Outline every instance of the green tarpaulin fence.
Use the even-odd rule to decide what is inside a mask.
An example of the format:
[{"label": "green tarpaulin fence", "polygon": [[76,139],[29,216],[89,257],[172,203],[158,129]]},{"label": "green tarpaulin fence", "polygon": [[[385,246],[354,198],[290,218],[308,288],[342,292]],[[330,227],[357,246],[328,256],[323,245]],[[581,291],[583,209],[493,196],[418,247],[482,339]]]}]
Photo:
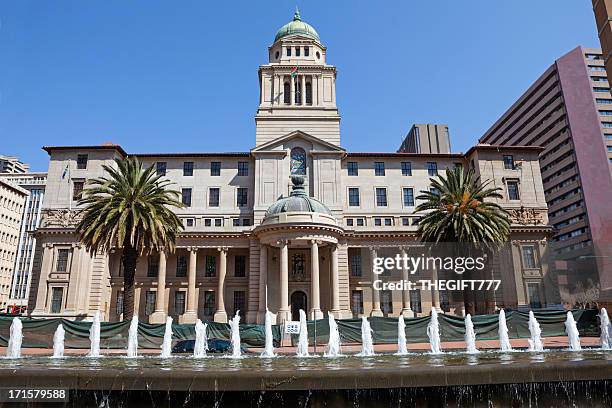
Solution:
[{"label": "green tarpaulin fence", "polygon": [[[89,330],[92,322],[78,322],[62,319],[41,319],[23,318],[23,347],[51,348],[53,344],[53,335],[60,322],[65,330],[65,348],[89,348]],[[101,339],[100,344],[102,349],[125,348],[127,344],[129,321],[112,323],[101,322]],[[541,327],[543,336],[565,336],[565,326],[566,312],[560,311],[534,312]],[[368,319],[374,332],[373,337],[375,343],[397,343],[397,318],[372,317]],[[462,317],[439,314],[440,332],[442,341],[461,341],[464,337],[464,322]],[[140,322],[138,330],[139,336],[139,348],[159,348],[162,342],[165,329],[165,324],[150,324]],[[498,314],[472,316],[477,339],[482,340],[498,339]],[[581,336],[599,336],[598,312],[594,310],[574,310],[573,314]],[[530,338],[527,312],[511,311],[506,314],[510,338]],[[407,341],[412,343],[428,341],[426,330],[430,317],[405,318]],[[240,324],[240,335],[243,344],[253,347],[263,346],[265,341],[264,325],[250,324]],[[361,319],[347,319],[337,321],[342,342],[361,342]],[[307,322],[310,344],[314,343],[316,323],[317,344],[327,343],[329,332],[328,319]],[[172,324],[173,340],[195,339],[195,329],[193,324]],[[228,340],[230,336],[229,324],[208,322],[208,337]],[[12,318],[8,317],[0,317],[0,346],[7,346]],[[279,345],[281,337],[281,326],[275,324],[272,329],[275,344]],[[294,335],[291,340],[296,343],[298,336]]]}]

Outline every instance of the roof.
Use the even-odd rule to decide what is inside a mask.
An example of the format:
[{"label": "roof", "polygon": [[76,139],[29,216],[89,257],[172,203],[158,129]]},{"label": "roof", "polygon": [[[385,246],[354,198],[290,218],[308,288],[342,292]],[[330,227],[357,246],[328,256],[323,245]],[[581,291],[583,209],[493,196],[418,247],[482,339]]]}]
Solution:
[{"label": "roof", "polygon": [[265,218],[287,212],[314,212],[332,215],[330,209],[324,204],[315,198],[309,197],[304,188],[304,178],[297,176],[293,176],[291,179],[293,186],[292,191],[289,197],[280,198],[267,209],[265,216]]},{"label": "roof", "polygon": [[128,155],[122,147],[118,145],[114,144],[103,144],[101,145],[77,146],[43,146],[43,150],[50,154],[53,151],[79,150],[114,150],[118,151],[121,155],[126,156]]},{"label": "roof", "polygon": [[275,37],[274,42],[276,42],[282,38],[289,36],[295,35],[299,35],[311,38],[320,43],[320,38],[318,33],[312,26],[307,23],[302,21],[300,15],[299,11],[296,6],[296,10],[292,21],[286,24],[280,28],[277,32]]}]

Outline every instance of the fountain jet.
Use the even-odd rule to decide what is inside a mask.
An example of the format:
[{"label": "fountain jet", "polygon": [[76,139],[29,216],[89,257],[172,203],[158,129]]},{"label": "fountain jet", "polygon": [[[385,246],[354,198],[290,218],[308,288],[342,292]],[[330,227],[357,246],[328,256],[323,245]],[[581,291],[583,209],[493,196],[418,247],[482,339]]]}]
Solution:
[{"label": "fountain jet", "polygon": [[138,357],[138,316],[134,315],[130,323],[128,335],[127,358],[134,358]]},{"label": "fountain jet", "polygon": [[565,324],[568,337],[569,349],[572,351],[578,351],[582,350],[580,342],[579,334],[576,323],[574,319],[572,311],[567,311],[567,318]]},{"label": "fountain jet", "polygon": [[53,358],[62,358],[64,355],[64,347],[65,331],[62,324],[59,324],[55,332],[53,340]]},{"label": "fountain jet", "polygon": [[270,313],[268,309],[266,309],[265,318],[265,346],[264,350],[261,355],[262,358],[268,358],[275,357],[273,340],[272,327],[272,313]]},{"label": "fountain jet", "polygon": [[464,321],[465,329],[465,337],[466,349],[467,353],[472,354],[480,353],[476,346],[476,337],[474,327],[471,316],[469,313],[465,317]]},{"label": "fountain jet", "polygon": [[161,348],[160,358],[170,358],[172,351],[172,325],[173,319],[169,315],[166,320],[164,336],[163,341]]},{"label": "fountain jet", "polygon": [[528,324],[531,337],[528,341],[529,345],[528,351],[537,352],[542,352],[544,349],[542,340],[541,335],[541,329],[539,324],[537,320],[534,315],[533,311],[529,311],[529,322]]},{"label": "fountain jet", "polygon": [[442,354],[441,345],[438,317],[437,310],[433,306],[431,312],[430,321],[427,327],[427,334],[429,338],[430,342],[431,352],[433,354]]},{"label": "fountain jet", "polygon": [[203,324],[199,318],[195,325],[195,331],[196,337],[194,347],[194,358],[201,358],[206,357],[206,353],[208,349],[207,336],[206,332],[207,330],[207,324]]},{"label": "fountain jet", "polygon": [[90,342],[90,351],[87,357],[91,357],[95,358],[100,357],[100,314],[97,310],[93,318],[92,324],[90,328],[90,332],[89,336]]},{"label": "fountain jet", "polygon": [[7,358],[21,358],[21,349],[23,337],[22,329],[22,323],[20,318],[14,317],[11,324],[10,329],[10,335],[7,350]]},{"label": "fountain jet", "polygon": [[504,309],[500,309],[498,320],[499,321],[498,326],[498,333],[500,344],[500,351],[505,352],[509,352],[513,351],[510,341],[509,337],[505,313]]},{"label": "fountain jet", "polygon": [[336,322],[331,312],[328,312],[329,334],[329,338],[327,348],[324,354],[325,357],[335,358],[341,355],[341,344],[339,330]]},{"label": "fountain jet", "polygon": [[239,311],[236,311],[234,318],[229,321],[229,323],[231,330],[231,343],[232,351],[231,358],[241,358],[241,344],[239,326],[240,322],[240,318]]},{"label": "fountain jet", "polygon": [[610,320],[606,309],[602,308],[599,315],[600,319],[600,323],[601,333],[600,337],[602,349],[607,350],[612,349],[611,338],[611,333]]},{"label": "fountain jet", "polygon": [[398,349],[397,354],[400,355],[404,355],[408,353],[407,348],[406,336],[405,329],[405,323],[403,315],[399,314],[401,315],[398,318]]},{"label": "fountain jet", "polygon": [[[300,328],[298,344],[296,354],[299,357],[309,357],[308,344],[308,334],[306,314],[304,310],[300,309],[299,311],[300,319]],[[316,325],[316,319],[315,322]]]},{"label": "fountain jet", "polygon": [[364,357],[368,356],[372,356],[375,354],[373,345],[372,330],[370,324],[366,316],[362,316],[361,335],[362,333],[362,351],[357,355]]}]

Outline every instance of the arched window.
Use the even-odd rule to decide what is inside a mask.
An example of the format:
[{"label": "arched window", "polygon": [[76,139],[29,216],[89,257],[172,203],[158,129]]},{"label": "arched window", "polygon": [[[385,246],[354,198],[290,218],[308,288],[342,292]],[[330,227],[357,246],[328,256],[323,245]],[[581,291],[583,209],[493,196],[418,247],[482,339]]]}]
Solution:
[{"label": "arched window", "polygon": [[290,160],[291,158],[290,169],[291,175],[306,175],[306,155],[305,150],[299,147],[291,149]]},{"label": "arched window", "polygon": [[308,82],[306,85],[305,100],[306,104],[312,104],[312,84]]},{"label": "arched window", "polygon": [[290,90],[290,86],[289,82],[285,82],[284,85],[283,93],[284,101],[285,104],[290,104],[290,97],[291,99]]}]

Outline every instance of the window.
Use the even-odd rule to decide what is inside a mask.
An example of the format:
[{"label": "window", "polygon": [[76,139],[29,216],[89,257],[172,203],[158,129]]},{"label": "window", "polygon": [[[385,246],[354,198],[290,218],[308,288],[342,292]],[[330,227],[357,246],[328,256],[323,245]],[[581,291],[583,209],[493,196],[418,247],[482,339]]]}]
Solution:
[{"label": "window", "polygon": [[305,268],[304,270],[305,262],[305,258],[303,254],[293,254],[291,261],[291,268],[292,278],[295,280],[301,280],[305,275]]},{"label": "window", "polygon": [[192,189],[190,188],[183,188],[182,191],[182,204],[186,206],[186,207],[190,207],[191,205],[192,193]]},{"label": "window", "polygon": [[437,162],[428,162],[427,165],[428,170],[428,174],[430,177],[437,176],[438,174]]},{"label": "window", "polygon": [[520,199],[519,190],[519,182],[516,180],[508,180],[507,183],[508,199],[511,200],[518,200]]},{"label": "window", "polygon": [[360,290],[353,290],[351,294],[351,308],[353,313],[356,314],[362,314],[364,313],[363,306],[363,292]]},{"label": "window", "polygon": [[301,54],[301,48],[299,47],[295,47],[295,56],[300,56]]},{"label": "window", "polygon": [[536,268],[536,262],[535,247],[532,245],[525,245],[527,246],[522,246],[521,251],[522,249],[522,254],[523,264],[524,268]]},{"label": "window", "polygon": [[540,287],[539,283],[535,282],[531,282],[527,283],[527,290],[529,299],[530,307],[533,309],[541,308],[542,304],[540,298]]},{"label": "window", "polygon": [[358,176],[358,163],[356,162],[348,162],[347,164],[348,176]]},{"label": "window", "polygon": [[193,176],[194,162],[184,162],[183,165],[183,176]]},{"label": "window", "polygon": [[286,47],[286,56],[290,56],[292,55],[291,51],[291,47]]},{"label": "window", "polygon": [[304,48],[304,56],[309,56],[309,48],[311,48],[307,46],[305,47]]},{"label": "window", "polygon": [[381,218],[374,218],[374,225],[376,226],[380,226],[382,225],[382,221]]},{"label": "window", "polygon": [[208,218],[204,220],[204,224],[206,227],[210,227],[212,225],[211,223],[211,219]]},{"label": "window", "polygon": [[410,291],[410,300],[411,310],[415,313],[420,313],[422,312],[421,299],[421,294],[419,289],[415,289]]},{"label": "window", "polygon": [[290,157],[290,171],[291,175],[306,175],[306,155],[305,150],[299,147],[296,147],[291,150]]},{"label": "window", "polygon": [[605,67],[603,66],[588,65],[589,69],[590,69],[594,71],[605,71]]},{"label": "window", "polygon": [[612,99],[604,98],[596,98],[596,103],[601,104],[612,104]]},{"label": "window", "polygon": [[167,163],[165,162],[157,162],[156,165],[156,174],[159,176],[165,176],[166,174],[167,167]]},{"label": "window", "polygon": [[604,116],[612,116],[612,110],[599,110],[599,115]]},{"label": "window", "polygon": [[357,226],[364,226],[365,224],[364,219],[362,218],[357,218],[356,222],[357,224]]},{"label": "window", "polygon": [[249,164],[248,162],[240,161],[242,162],[238,162],[238,176],[248,176],[249,168]]},{"label": "window", "polygon": [[283,100],[285,104],[290,104],[290,86],[289,82],[285,82],[283,88]]},{"label": "window", "polygon": [[62,302],[63,296],[63,288],[59,287],[53,287],[52,289],[51,304],[51,313],[60,313],[61,311]]},{"label": "window", "polygon": [[58,249],[57,254],[56,266],[55,271],[58,272],[66,272],[67,270],[68,263],[68,259],[70,251],[69,249]]},{"label": "window", "polygon": [[591,76],[591,80],[595,82],[607,82],[607,77],[605,77]]},{"label": "window", "polygon": [[349,188],[349,206],[354,207],[358,207],[360,204],[360,197],[359,188]]},{"label": "window", "polygon": [[409,162],[401,162],[401,167],[402,175],[405,176],[412,176],[412,172],[411,163]]},{"label": "window", "polygon": [[183,291],[177,291],[175,292],[174,303],[174,310],[176,315],[183,315],[185,312],[185,292]]},{"label": "window", "polygon": [[440,308],[445,312],[450,312],[450,308],[449,297],[448,292],[445,290],[440,290],[439,292],[439,296]]},{"label": "window", "polygon": [[610,88],[608,87],[593,87],[593,91],[596,92],[609,92],[610,90]]},{"label": "window", "polygon": [[83,190],[84,186],[84,181],[73,181],[73,193],[72,198],[74,201],[78,201],[81,197],[81,194]]},{"label": "window", "polygon": [[375,172],[375,176],[385,176],[385,163],[383,162],[375,162],[374,164]]},{"label": "window", "polygon": [[195,222],[196,221],[192,218],[189,218],[185,219],[186,228],[187,227],[193,227]]},{"label": "window", "polygon": [[86,169],[87,167],[88,159],[88,155],[86,154],[78,154],[77,159],[77,169]]},{"label": "window", "polygon": [[243,255],[236,255],[234,259],[235,262],[234,267],[234,276],[237,277],[245,277],[246,275],[246,257]]},{"label": "window", "polygon": [[154,291],[147,291],[145,297],[145,315],[150,316],[155,310],[156,296],[156,292]]},{"label": "window", "polygon": [[410,224],[410,219],[407,217],[402,217],[402,225],[405,226],[409,226]]},{"label": "window", "polygon": [[385,225],[386,226],[392,226],[393,224],[393,219],[391,218],[386,218],[384,219]]},{"label": "window", "polygon": [[222,225],[222,221],[224,220],[220,218],[216,218],[218,219],[215,219],[215,227],[221,227]]},{"label": "window", "polygon": [[602,126],[605,128],[612,128],[612,122],[602,122]]},{"label": "window", "polygon": [[237,206],[239,207],[243,207],[247,206],[248,200],[248,188],[238,188],[237,191]]},{"label": "window", "polygon": [[586,53],[585,56],[587,59],[592,60],[601,60],[602,58],[602,56],[598,54]]},{"label": "window", "polygon": [[515,165],[514,163],[513,156],[511,155],[503,155],[504,168],[512,170],[515,169]]},{"label": "window", "polygon": [[215,256],[207,255],[205,259],[205,277],[215,277],[216,275],[216,258]]},{"label": "window", "polygon": [[352,218],[348,218],[347,220],[346,218],[346,225],[349,226],[353,226],[354,224],[354,222]]},{"label": "window", "polygon": [[218,188],[210,188],[209,191],[209,207],[219,207],[220,195],[220,189]]},{"label": "window", "polygon": [[116,306],[116,315],[119,316],[123,313],[123,305],[124,293],[123,291],[119,291],[118,293],[117,291]]},{"label": "window", "polygon": [[245,226],[250,226],[251,224],[251,220],[248,218],[246,218],[242,220],[242,225]]},{"label": "window", "polygon": [[305,99],[306,104],[312,104],[312,84],[309,82],[306,83],[305,95],[306,101]]},{"label": "window", "polygon": [[211,162],[211,176],[220,176],[221,166],[221,162]]},{"label": "window", "polygon": [[385,317],[393,313],[392,292],[388,290],[385,290],[380,292],[381,304],[381,309]]},{"label": "window", "polygon": [[238,218],[232,220],[232,225],[235,227],[240,226],[240,219]]},{"label": "window", "polygon": [[386,207],[387,205],[387,192],[386,188],[376,188],[376,205],[379,207]]},{"label": "window", "polygon": [[412,207],[415,205],[414,198],[414,192],[413,188],[403,188],[403,203],[404,207]]},{"label": "window", "polygon": [[152,255],[148,257],[147,272],[147,277],[157,277],[158,275],[159,263],[159,256],[154,256]]},{"label": "window", "polygon": [[215,311],[215,292],[213,291],[206,291],[204,294],[204,308],[203,312],[205,316],[213,316]]},{"label": "window", "polygon": [[176,277],[183,277],[187,276],[188,261],[187,257],[183,255],[179,255],[178,257],[177,255],[176,273]]},{"label": "window", "polygon": [[359,254],[355,254],[351,255],[350,260],[351,276],[355,277],[359,277],[362,276],[362,272],[361,255]]},{"label": "window", "polygon": [[235,315],[238,312],[241,317],[245,316],[244,315],[246,303],[245,301],[246,297],[245,295],[245,291],[234,291],[233,296],[234,296],[233,303],[233,313],[231,314]]}]

